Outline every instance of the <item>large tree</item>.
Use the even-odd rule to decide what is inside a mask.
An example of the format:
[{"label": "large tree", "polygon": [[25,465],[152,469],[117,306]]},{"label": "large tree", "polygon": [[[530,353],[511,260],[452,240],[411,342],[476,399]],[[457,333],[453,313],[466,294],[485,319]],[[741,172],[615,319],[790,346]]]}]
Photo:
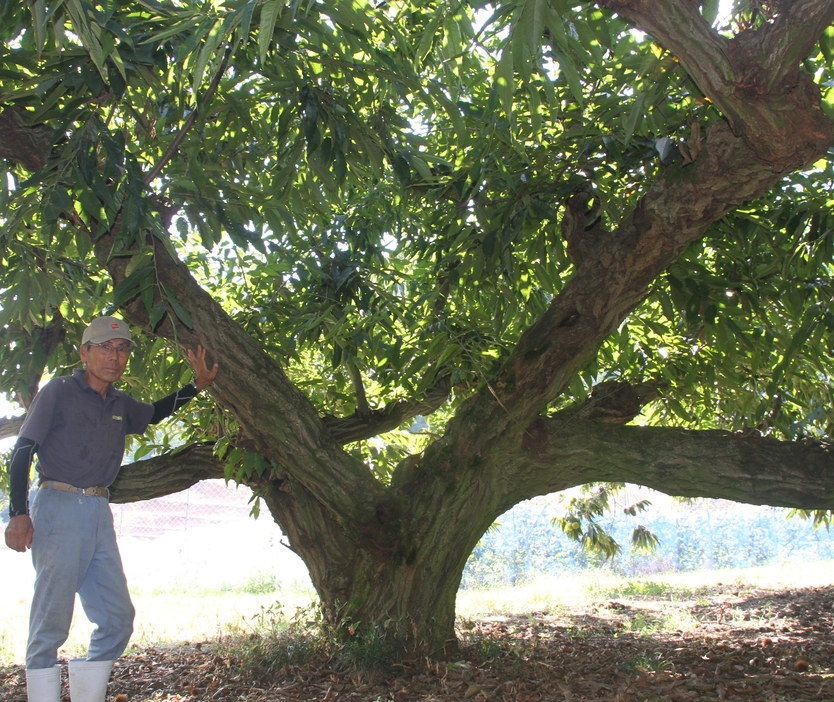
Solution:
[{"label": "large tree", "polygon": [[116,501],[143,500],[224,475],[252,486],[308,567],[327,616],[355,636],[382,629],[404,647],[439,655],[454,641],[454,598],[470,551],[496,517],[524,498],[598,482],[633,482],[674,495],[714,497],[818,511],[834,508],[834,462],[826,442],[833,419],[828,367],[834,331],[830,144],[834,0],[743,0],[721,21],[715,0],[501,0],[497,2],[228,0],[224,3],[141,0],[35,0],[2,4],[0,151],[7,168],[2,187],[2,390],[26,408],[44,372],[65,373],[77,362],[73,346],[90,315],[117,309],[145,333],[125,379],[133,393],[150,399],[188,376],[179,349],[203,343],[222,367],[210,394],[185,420],[141,441],[113,489]]}]

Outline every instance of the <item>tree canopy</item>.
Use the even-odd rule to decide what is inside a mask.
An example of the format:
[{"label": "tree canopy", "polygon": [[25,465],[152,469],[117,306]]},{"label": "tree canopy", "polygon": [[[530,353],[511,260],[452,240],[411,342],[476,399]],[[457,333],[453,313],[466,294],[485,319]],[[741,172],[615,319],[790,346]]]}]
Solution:
[{"label": "tree canopy", "polygon": [[4,166],[0,244],[0,389],[25,409],[44,374],[66,373],[78,363],[76,345],[91,316],[116,309],[144,332],[125,381],[133,394],[152,400],[189,376],[179,350],[202,342],[222,365],[215,388],[165,431],[138,440],[136,458],[114,487],[115,499],[141,499],[222,475],[251,484],[302,557],[333,620],[398,621],[418,645],[436,653],[452,635],[454,595],[466,557],[492,519],[521,499],[580,484],[630,481],[678,495],[719,497],[819,511],[834,506],[834,468],[827,442],[834,418],[829,376],[834,331],[830,146],[834,137],[832,0],[736,1],[721,18],[715,0],[508,0],[499,2],[231,0],[224,2],[132,0],[35,0],[25,6],[6,0],[0,18],[0,153]]}]

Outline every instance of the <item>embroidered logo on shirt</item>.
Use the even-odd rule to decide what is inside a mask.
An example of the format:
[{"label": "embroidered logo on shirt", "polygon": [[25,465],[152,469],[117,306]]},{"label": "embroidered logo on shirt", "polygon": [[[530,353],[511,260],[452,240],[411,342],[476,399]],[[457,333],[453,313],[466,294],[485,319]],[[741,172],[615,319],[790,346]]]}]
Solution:
[{"label": "embroidered logo on shirt", "polygon": [[123,417],[119,415],[112,415],[112,419],[118,421],[122,421]]}]

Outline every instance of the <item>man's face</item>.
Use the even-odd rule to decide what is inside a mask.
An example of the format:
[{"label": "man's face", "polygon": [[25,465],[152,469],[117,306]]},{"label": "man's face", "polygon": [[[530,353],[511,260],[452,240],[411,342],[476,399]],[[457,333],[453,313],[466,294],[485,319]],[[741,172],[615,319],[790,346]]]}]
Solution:
[{"label": "man's face", "polygon": [[113,339],[100,345],[91,344],[88,350],[87,345],[81,345],[80,354],[82,362],[86,363],[86,371],[88,376],[102,383],[111,384],[119,380],[125,370],[130,355],[131,345],[127,339]]}]

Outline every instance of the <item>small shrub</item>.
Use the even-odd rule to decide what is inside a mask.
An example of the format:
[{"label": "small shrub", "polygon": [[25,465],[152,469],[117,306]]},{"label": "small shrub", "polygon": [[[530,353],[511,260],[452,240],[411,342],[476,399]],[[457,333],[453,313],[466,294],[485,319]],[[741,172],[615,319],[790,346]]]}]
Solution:
[{"label": "small shrub", "polygon": [[482,662],[487,663],[491,662],[503,656],[505,653],[504,647],[500,639],[486,634],[477,627],[465,632],[461,632],[461,647],[471,650],[473,656]]},{"label": "small shrub", "polygon": [[280,582],[274,574],[257,573],[250,576],[240,587],[240,591],[245,593],[257,595],[262,594],[269,594],[278,591],[281,586]]},{"label": "small shrub", "polygon": [[264,609],[253,618],[254,624],[249,631],[234,630],[222,643],[221,647],[233,661],[238,672],[248,680],[269,681],[288,673],[293,669],[308,662],[318,653],[323,651],[324,645],[317,616],[311,619],[309,610],[299,610],[293,618],[289,620],[284,616],[280,604]]},{"label": "small shrub", "polygon": [[355,673],[386,671],[401,660],[402,645],[397,627],[392,625],[366,626],[344,622],[337,627],[327,623],[318,606],[301,609],[290,619],[285,616],[280,605],[273,605],[254,617],[252,627],[245,632],[239,628],[231,632],[222,642],[223,652],[233,661],[236,669],[245,679],[269,682],[280,676],[292,675],[294,670],[316,658],[336,670]]},{"label": "small shrub", "polygon": [[[333,667],[340,671],[361,672],[384,671],[401,661],[402,645],[397,627],[393,626],[376,625],[364,627],[360,625],[355,626],[344,624],[341,631],[331,631],[331,660]],[[343,632],[348,629],[349,634],[346,639]]]}]

